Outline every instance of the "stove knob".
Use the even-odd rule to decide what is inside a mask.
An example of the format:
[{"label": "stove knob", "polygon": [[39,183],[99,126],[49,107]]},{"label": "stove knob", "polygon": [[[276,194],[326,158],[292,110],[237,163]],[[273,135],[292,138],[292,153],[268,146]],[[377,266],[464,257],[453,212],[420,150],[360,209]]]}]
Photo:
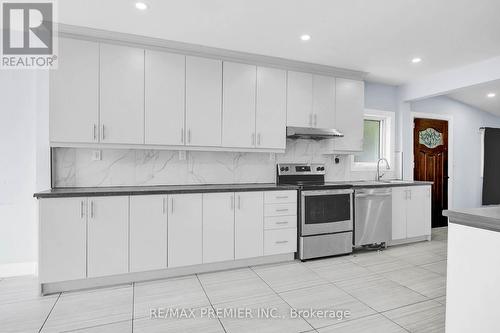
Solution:
[{"label": "stove knob", "polygon": [[316,169],[317,171],[321,171],[321,167],[317,167]]},{"label": "stove knob", "polygon": [[285,171],[285,167],[280,167],[280,171],[282,172]]},{"label": "stove knob", "polygon": [[289,171],[289,167],[285,167],[285,171]]},{"label": "stove knob", "polygon": [[325,169],[325,167],[321,167],[321,171],[324,171]]}]

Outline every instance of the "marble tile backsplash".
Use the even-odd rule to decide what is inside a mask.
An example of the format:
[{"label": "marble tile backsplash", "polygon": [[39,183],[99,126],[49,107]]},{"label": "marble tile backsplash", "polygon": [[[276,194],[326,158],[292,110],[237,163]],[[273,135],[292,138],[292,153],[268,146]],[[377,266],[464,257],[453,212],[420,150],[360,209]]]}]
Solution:
[{"label": "marble tile backsplash", "polygon": [[322,145],[316,141],[308,140],[288,140],[286,152],[282,154],[254,153],[210,152],[186,151],[186,158],[181,161],[179,151],[157,150],[107,149],[101,150],[101,160],[92,160],[94,149],[78,148],[53,148],[53,154],[52,171],[53,187],[135,186],[147,185],[205,184],[228,183],[270,183],[275,182],[275,163],[292,162],[296,163],[311,162],[325,163],[327,168],[327,181],[337,181],[353,179],[373,179],[373,172],[351,173],[350,168],[350,156],[346,155],[340,156],[340,163],[335,165],[333,155],[323,155]]}]

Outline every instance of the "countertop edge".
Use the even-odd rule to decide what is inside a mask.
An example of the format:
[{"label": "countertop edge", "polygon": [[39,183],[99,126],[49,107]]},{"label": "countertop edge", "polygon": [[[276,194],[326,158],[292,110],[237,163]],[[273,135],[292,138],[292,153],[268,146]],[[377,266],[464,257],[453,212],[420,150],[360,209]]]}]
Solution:
[{"label": "countertop edge", "polygon": [[500,218],[494,218],[490,217],[482,216],[472,213],[460,212],[461,211],[443,210],[443,216],[449,217],[449,222],[451,223],[468,226],[491,231],[500,232]]}]

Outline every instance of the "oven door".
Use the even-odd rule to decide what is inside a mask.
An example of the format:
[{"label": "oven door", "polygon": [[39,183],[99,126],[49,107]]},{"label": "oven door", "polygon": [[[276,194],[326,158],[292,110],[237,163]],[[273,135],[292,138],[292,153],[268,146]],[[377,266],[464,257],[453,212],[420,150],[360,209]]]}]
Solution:
[{"label": "oven door", "polygon": [[352,203],[353,189],[342,189],[340,190],[314,190],[301,192],[301,219],[300,223],[302,236],[332,233],[349,231],[353,231],[353,207]]}]

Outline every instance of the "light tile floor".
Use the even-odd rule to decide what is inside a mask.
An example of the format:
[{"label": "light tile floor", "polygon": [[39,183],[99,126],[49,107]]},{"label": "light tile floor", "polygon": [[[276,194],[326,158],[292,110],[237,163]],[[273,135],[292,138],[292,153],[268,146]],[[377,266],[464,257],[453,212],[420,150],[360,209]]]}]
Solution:
[{"label": "light tile floor", "polygon": [[[249,267],[240,269],[85,291],[65,293],[43,297],[39,296],[37,281],[32,277],[5,278],[0,280],[0,332],[81,332],[85,333],[110,332],[126,333],[131,332],[284,332],[444,332],[445,302],[447,228],[433,229],[432,241],[391,247],[381,252],[358,252],[352,255],[302,262],[298,261],[272,265]],[[196,318],[177,318],[149,319],[150,308],[182,308],[192,310]],[[306,311],[300,316],[292,316],[291,308],[300,310],[317,309],[349,310],[350,316],[342,319],[310,317]],[[242,309],[250,312],[254,318],[240,319],[229,316],[224,317],[208,316],[209,312]],[[264,309],[271,309],[274,319],[255,318]]]}]

